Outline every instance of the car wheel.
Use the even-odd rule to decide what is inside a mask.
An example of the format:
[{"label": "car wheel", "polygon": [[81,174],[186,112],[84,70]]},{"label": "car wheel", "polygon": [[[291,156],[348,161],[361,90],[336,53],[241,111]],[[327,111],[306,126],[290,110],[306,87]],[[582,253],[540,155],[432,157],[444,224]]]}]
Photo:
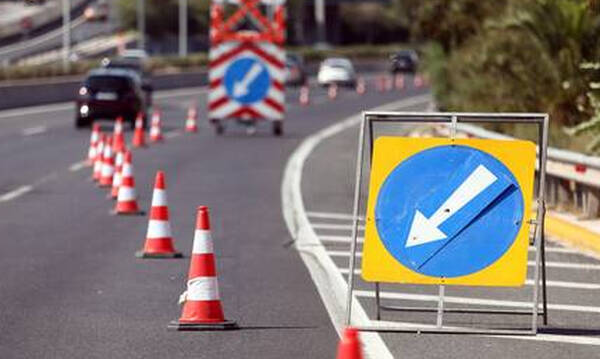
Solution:
[{"label": "car wheel", "polygon": [[275,136],[282,136],[283,134],[283,121],[274,121],[272,125],[272,131]]},{"label": "car wheel", "polygon": [[80,117],[76,115],[75,120],[75,127],[76,129],[80,129],[84,127],[88,127],[90,124],[88,120]]},{"label": "car wheel", "polygon": [[215,134],[217,135],[221,135],[225,132],[225,128],[222,122],[220,121],[214,121],[213,126],[214,124]]}]

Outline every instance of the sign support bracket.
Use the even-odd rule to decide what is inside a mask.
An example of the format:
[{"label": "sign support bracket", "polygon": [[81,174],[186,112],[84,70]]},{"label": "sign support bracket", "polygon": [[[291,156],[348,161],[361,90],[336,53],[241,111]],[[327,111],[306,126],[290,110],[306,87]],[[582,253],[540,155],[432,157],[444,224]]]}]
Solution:
[{"label": "sign support bracket", "polygon": [[[352,229],[349,268],[346,318],[345,325],[352,325],[352,306],[354,286],[354,271],[356,263],[359,217],[361,206],[361,194],[363,171],[365,156],[365,137],[367,130],[369,137],[369,167],[372,163],[373,147],[373,125],[379,123],[422,123],[436,124],[445,123],[450,124],[450,138],[455,139],[458,123],[520,123],[537,125],[539,137],[538,144],[538,158],[539,164],[537,194],[537,222],[534,235],[535,256],[534,279],[531,310],[482,309],[474,308],[444,308],[445,285],[439,285],[439,296],[437,308],[427,307],[406,307],[381,304],[380,283],[375,281],[376,321],[381,320],[381,311],[430,312],[437,312],[436,326],[401,323],[397,325],[375,325],[357,326],[357,330],[374,331],[432,333],[481,334],[514,335],[536,335],[538,330],[538,317],[542,316],[544,326],[548,324],[547,304],[544,225],[546,168],[549,122],[549,115],[541,113],[451,113],[429,112],[363,112],[359,135],[356,169]],[[531,315],[531,326],[529,330],[517,329],[472,328],[443,326],[443,313],[451,313],[525,315]]]}]

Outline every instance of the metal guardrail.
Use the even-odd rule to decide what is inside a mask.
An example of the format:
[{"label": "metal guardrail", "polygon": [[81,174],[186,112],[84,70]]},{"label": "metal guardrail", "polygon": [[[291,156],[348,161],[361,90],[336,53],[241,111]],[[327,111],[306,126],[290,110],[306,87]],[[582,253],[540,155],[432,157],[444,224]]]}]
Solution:
[{"label": "metal guardrail", "polygon": [[[547,173],[548,181],[546,196],[548,205],[560,209],[577,211],[581,219],[591,219],[600,217],[600,157],[590,156],[575,152],[548,147]],[[457,131],[471,137],[505,140],[512,140],[514,137],[487,130],[477,126],[466,124],[458,124]],[[440,133],[449,130],[445,127],[439,126],[435,130]]]}]

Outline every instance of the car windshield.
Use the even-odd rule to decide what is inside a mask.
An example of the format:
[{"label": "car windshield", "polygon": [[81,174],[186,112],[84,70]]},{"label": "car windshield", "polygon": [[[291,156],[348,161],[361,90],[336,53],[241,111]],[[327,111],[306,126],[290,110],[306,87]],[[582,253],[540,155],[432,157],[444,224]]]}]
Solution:
[{"label": "car windshield", "polygon": [[329,59],[325,60],[324,65],[326,66],[340,68],[346,69],[350,69],[352,66],[349,60],[345,59],[341,59],[333,58],[334,59]]},{"label": "car windshield", "polygon": [[95,90],[102,91],[122,91],[127,90],[130,86],[130,81],[125,77],[119,76],[97,75],[89,77],[86,82],[88,87]]}]

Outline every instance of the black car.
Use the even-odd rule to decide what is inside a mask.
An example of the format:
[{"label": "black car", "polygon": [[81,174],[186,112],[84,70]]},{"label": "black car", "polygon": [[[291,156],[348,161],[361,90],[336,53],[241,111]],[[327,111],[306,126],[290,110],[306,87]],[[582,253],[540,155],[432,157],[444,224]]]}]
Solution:
[{"label": "black car", "polygon": [[102,67],[110,69],[122,69],[129,70],[133,71],[137,73],[141,80],[141,86],[146,95],[146,102],[149,106],[152,105],[152,97],[153,87],[151,78],[151,74],[147,71],[143,63],[140,59],[118,57],[111,59],[105,58],[107,59],[102,60]]},{"label": "black car", "polygon": [[135,72],[129,70],[117,69],[97,69],[91,71],[81,85],[78,91],[76,102],[75,127],[79,128],[90,125],[94,120],[113,120],[122,115],[124,120],[130,122],[131,127],[134,127],[136,115],[141,112],[143,115],[145,127],[147,105],[144,93],[141,87],[141,80]]},{"label": "black car", "polygon": [[390,60],[391,62],[390,66],[390,70],[393,74],[398,73],[414,73],[417,71],[418,63],[418,57],[417,53],[413,50],[402,50],[390,56]]}]

